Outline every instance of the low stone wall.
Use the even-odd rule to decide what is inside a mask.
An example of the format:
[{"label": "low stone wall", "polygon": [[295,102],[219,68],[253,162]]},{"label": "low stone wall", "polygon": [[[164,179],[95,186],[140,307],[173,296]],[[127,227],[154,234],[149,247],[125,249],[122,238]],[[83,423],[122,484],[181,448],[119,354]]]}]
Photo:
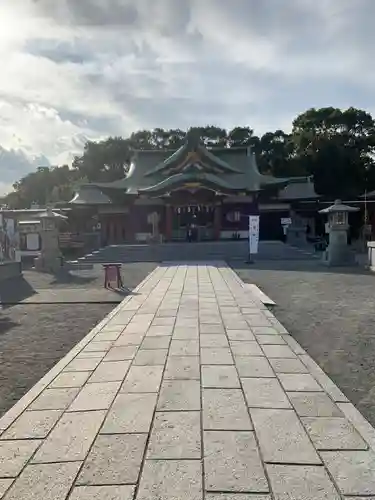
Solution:
[{"label": "low stone wall", "polygon": [[375,241],[371,241],[367,243],[368,247],[368,264],[369,268],[373,271],[375,271]]},{"label": "low stone wall", "polygon": [[0,281],[21,276],[22,274],[22,266],[20,262],[6,262],[4,263],[0,263]]}]

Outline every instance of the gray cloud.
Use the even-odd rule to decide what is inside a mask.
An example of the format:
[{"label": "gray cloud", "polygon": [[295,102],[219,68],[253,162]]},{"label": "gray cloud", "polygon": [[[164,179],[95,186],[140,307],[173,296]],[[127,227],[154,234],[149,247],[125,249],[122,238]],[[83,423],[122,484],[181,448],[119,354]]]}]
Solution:
[{"label": "gray cloud", "polygon": [[138,18],[138,9],[130,2],[118,0],[107,0],[104,3],[99,0],[85,0],[81,1],[71,0],[61,0],[57,2],[54,0],[33,0],[38,12],[55,19],[57,18],[63,23],[91,26],[120,25],[132,25],[136,23]]},{"label": "gray cloud", "polygon": [[105,0],[61,0],[33,0],[38,12],[64,23],[81,26],[98,27],[113,27],[132,28],[136,29],[148,27],[150,29],[154,28],[165,34],[172,34],[185,27],[189,19],[190,5],[190,0],[161,0],[157,1],[151,0]]},{"label": "gray cloud", "polygon": [[69,62],[77,64],[83,64],[95,59],[95,55],[86,44],[81,43],[79,39],[74,39],[69,42],[65,41],[58,41],[54,39],[42,38],[36,38],[25,41],[24,50],[28,53],[39,57],[43,57],[57,63],[64,63]]},{"label": "gray cloud", "polygon": [[0,146],[0,170],[1,174],[0,189],[0,195],[4,194],[10,190],[13,183],[18,180],[29,172],[34,170],[39,166],[50,166],[49,160],[43,155],[36,157],[30,157],[21,150],[10,149],[8,150]]},{"label": "gray cloud", "polygon": [[[0,44],[3,78],[0,82],[0,143],[9,150],[21,150],[34,155],[42,153],[55,162],[63,162],[82,149],[85,140],[114,135],[126,135],[137,129],[157,126],[186,128],[190,125],[216,124],[227,127],[249,124],[258,133],[279,128],[290,129],[293,117],[311,106],[356,106],[375,111],[373,57],[375,0],[266,0],[51,0],[1,0],[0,17],[5,4],[9,30],[0,34],[7,44]],[[13,181],[23,169],[34,168],[26,159],[12,176]]]}]

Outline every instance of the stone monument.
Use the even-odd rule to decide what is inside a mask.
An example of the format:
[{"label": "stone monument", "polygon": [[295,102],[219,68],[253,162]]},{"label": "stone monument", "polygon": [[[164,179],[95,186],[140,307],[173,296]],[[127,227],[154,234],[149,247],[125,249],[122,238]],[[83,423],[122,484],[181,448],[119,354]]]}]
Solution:
[{"label": "stone monument", "polygon": [[46,211],[39,214],[37,216],[40,221],[41,253],[34,261],[35,269],[39,271],[54,273],[61,270],[63,262],[59,246],[58,229],[59,222],[68,218],[53,211],[51,207],[47,207]]},{"label": "stone monument", "polygon": [[348,237],[349,224],[348,221],[348,214],[352,212],[357,212],[359,208],[342,204],[341,200],[336,200],[332,206],[319,211],[319,213],[328,215],[329,239],[329,244],[323,255],[323,261],[330,266],[348,266],[355,264],[355,255],[349,246],[347,241]]},{"label": "stone monument", "polygon": [[[287,238],[287,242],[292,245],[301,246],[301,244],[305,244],[306,240],[306,223],[299,215],[294,212],[291,212],[290,223],[285,225],[287,229],[286,234]],[[284,225],[282,219],[281,223]],[[287,222],[287,220],[284,221]]]}]

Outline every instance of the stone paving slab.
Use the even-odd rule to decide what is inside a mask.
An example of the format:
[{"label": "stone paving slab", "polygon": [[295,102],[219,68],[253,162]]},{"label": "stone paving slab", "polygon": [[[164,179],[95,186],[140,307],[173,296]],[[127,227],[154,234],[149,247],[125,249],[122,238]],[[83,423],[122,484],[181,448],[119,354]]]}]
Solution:
[{"label": "stone paving slab", "polygon": [[349,498],[375,498],[375,431],[319,367],[234,272],[222,262],[161,265],[99,325],[93,330],[0,420],[0,499],[5,500],[150,500],[277,500],[294,499],[315,500]]}]

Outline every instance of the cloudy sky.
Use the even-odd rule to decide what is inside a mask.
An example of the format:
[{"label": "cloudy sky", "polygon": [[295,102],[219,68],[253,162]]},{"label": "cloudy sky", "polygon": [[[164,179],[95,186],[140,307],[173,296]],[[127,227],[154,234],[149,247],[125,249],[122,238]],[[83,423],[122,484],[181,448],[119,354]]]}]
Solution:
[{"label": "cloudy sky", "polygon": [[165,127],[214,124],[226,127],[249,124],[258,134],[279,128],[290,129],[292,119],[307,108],[331,105],[341,107],[356,106],[375,113],[375,67],[373,61],[375,42],[375,0],[0,0],[0,192],[4,192],[16,180],[36,166],[69,162],[73,154],[81,151],[85,140],[105,137],[111,134],[125,135],[140,128]]}]

